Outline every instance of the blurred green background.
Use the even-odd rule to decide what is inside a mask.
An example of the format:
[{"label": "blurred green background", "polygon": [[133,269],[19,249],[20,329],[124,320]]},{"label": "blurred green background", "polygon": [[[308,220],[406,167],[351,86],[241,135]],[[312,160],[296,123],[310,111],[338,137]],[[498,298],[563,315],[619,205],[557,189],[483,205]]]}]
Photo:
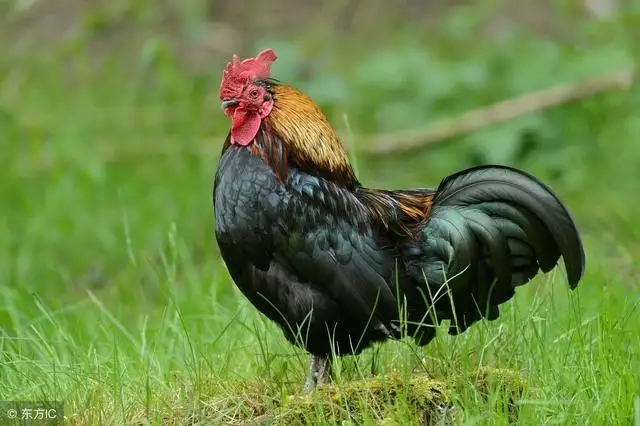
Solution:
[{"label": "blurred green background", "polygon": [[[292,0],[217,2],[212,0],[156,1],[5,0],[0,2],[0,393],[2,399],[64,398],[70,422],[83,424],[135,421],[183,423],[197,415],[216,423],[236,416],[247,401],[206,404],[234,394],[234,383],[269,381],[281,392],[295,391],[305,372],[304,358],[236,292],[219,257],[213,234],[211,191],[216,162],[229,125],[220,109],[217,91],[223,67],[234,52],[245,57],[270,46],[280,55],[272,70],[275,77],[305,91],[320,105],[343,136],[364,185],[378,187],[435,186],[444,175],[479,163],[502,163],[526,169],[550,184],[568,205],[585,237],[588,273],[577,294],[567,294],[561,269],[541,311],[527,311],[540,296],[536,289],[521,289],[516,307],[495,324],[479,326],[456,342],[448,337],[424,350],[430,357],[457,356],[484,345],[488,354],[482,362],[516,369],[537,382],[539,404],[523,404],[530,423],[629,424],[640,389],[640,321],[637,307],[640,302],[640,89],[629,75],[597,94],[536,111],[410,151],[371,155],[372,140],[392,145],[407,131],[424,131],[440,122],[506,99],[615,72],[632,73],[640,55],[640,5],[630,0],[466,1]],[[462,392],[463,422],[500,423],[502,417]],[[382,371],[414,365],[400,343],[389,343],[383,351]],[[547,318],[542,338],[534,331],[540,318]],[[523,348],[523,342],[531,342],[526,355],[504,355]],[[498,343],[491,338],[499,326],[506,329]],[[428,371],[449,371],[434,361]],[[377,353],[362,355],[364,365]],[[543,288],[549,277],[535,280]]]}]

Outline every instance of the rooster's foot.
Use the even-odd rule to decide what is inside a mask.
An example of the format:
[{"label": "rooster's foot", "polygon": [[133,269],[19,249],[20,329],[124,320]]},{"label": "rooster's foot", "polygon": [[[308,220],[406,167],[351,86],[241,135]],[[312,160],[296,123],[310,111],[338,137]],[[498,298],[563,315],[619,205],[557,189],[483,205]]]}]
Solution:
[{"label": "rooster's foot", "polygon": [[330,379],[330,361],[328,357],[312,355],[310,357],[310,362],[309,373],[303,387],[303,393],[307,394],[313,391],[317,385],[320,385],[328,383]]}]

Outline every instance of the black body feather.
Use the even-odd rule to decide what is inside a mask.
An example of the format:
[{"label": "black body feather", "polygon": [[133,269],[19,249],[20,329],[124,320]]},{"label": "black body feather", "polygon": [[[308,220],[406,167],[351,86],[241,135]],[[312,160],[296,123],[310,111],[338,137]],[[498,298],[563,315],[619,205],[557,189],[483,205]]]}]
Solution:
[{"label": "black body feather", "polygon": [[[498,305],[512,298],[516,286],[526,283],[541,270],[549,272],[563,256],[571,288],[576,286],[584,271],[585,257],[579,235],[570,215],[551,190],[532,176],[511,168],[491,166],[468,169],[444,179],[436,191],[431,189],[407,191],[397,194],[409,197],[417,194],[434,197],[430,216],[410,236],[392,230],[410,228],[409,224],[382,223],[370,202],[372,190],[343,187],[291,164],[283,178],[252,149],[226,145],[221,157],[214,185],[216,236],[222,256],[235,283],[257,309],[280,326],[287,338],[315,355],[358,353],[375,341],[400,337],[402,326],[422,344],[428,343],[435,334],[433,324],[446,320],[451,321],[450,333],[459,333],[480,318],[495,319],[499,314]],[[409,219],[392,196],[387,196],[389,213],[384,221],[405,221]],[[261,131],[255,142],[256,146],[282,143]]]}]

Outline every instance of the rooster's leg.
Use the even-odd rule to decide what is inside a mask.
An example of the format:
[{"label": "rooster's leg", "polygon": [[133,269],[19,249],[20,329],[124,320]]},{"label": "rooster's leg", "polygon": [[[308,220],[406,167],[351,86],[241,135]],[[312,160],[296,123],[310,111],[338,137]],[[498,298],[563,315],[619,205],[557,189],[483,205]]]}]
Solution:
[{"label": "rooster's leg", "polygon": [[330,378],[330,361],[328,357],[312,355],[310,357],[310,362],[309,373],[303,387],[303,393],[309,393],[319,384],[327,384]]}]

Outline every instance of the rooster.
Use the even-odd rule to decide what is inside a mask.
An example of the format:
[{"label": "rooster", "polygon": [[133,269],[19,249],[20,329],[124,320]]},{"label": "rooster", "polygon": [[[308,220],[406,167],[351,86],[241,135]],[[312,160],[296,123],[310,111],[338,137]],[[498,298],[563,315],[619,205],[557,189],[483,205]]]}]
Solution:
[{"label": "rooster", "polygon": [[563,256],[570,289],[576,288],[585,270],[585,256],[580,236],[570,214],[550,188],[528,173],[506,166],[482,166],[463,170],[443,179],[436,189],[384,190],[365,188],[358,180],[340,141],[318,106],[302,92],[271,78],[271,64],[278,58],[273,50],[265,49],[256,56],[241,61],[235,54],[224,70],[220,88],[221,107],[232,123],[220,157],[214,184],[215,235],[228,272],[239,289],[258,310],[281,328],[287,340],[310,353],[310,368],[302,390],[306,393],[330,379],[330,362],[334,356],[357,354],[375,342],[412,336],[419,345],[426,345],[435,337],[435,326],[448,320],[450,334],[457,335],[482,318],[494,321],[499,315],[499,305],[514,297],[515,287],[525,284],[540,272],[550,272]]}]

